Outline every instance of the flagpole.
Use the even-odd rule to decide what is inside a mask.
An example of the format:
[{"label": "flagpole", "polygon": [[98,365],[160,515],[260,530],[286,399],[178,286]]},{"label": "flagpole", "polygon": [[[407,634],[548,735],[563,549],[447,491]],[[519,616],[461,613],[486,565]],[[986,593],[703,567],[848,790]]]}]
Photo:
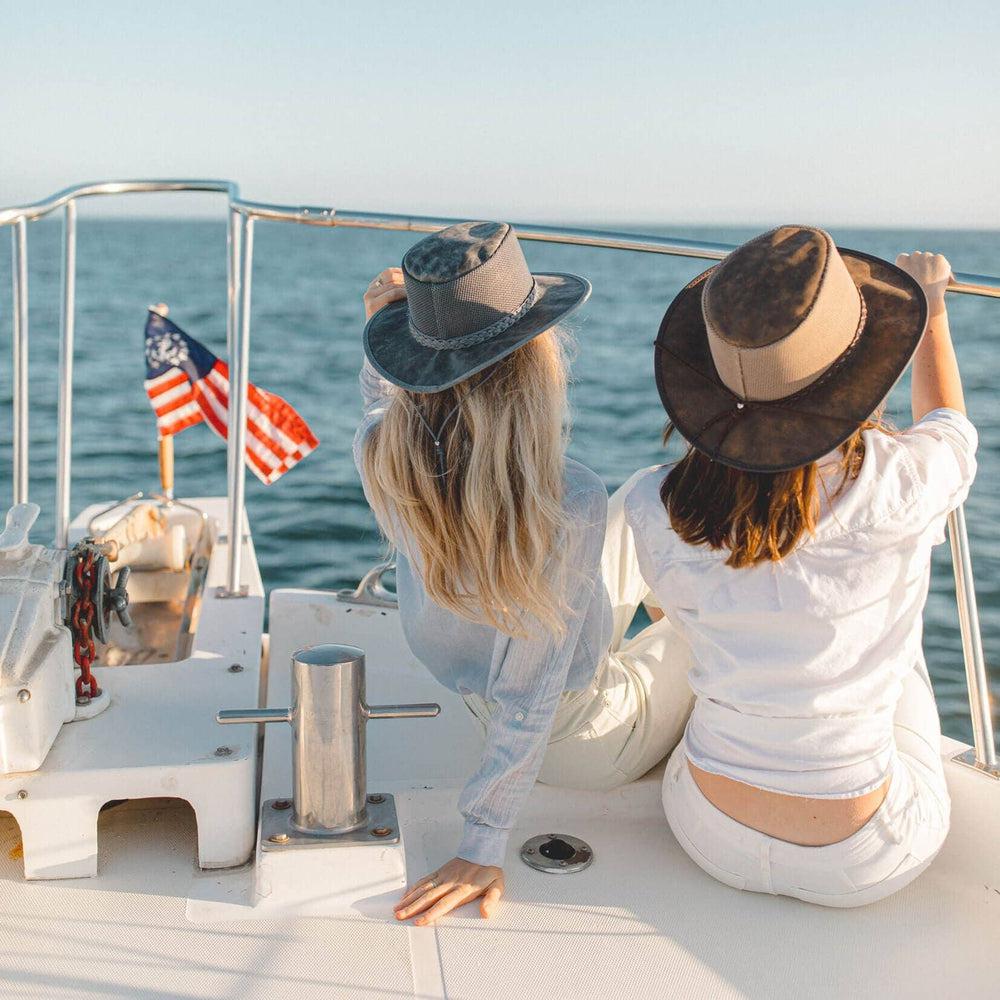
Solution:
[{"label": "flagpole", "polygon": [[174,500],[174,452],[173,435],[158,438],[159,466],[162,493],[169,502]]}]

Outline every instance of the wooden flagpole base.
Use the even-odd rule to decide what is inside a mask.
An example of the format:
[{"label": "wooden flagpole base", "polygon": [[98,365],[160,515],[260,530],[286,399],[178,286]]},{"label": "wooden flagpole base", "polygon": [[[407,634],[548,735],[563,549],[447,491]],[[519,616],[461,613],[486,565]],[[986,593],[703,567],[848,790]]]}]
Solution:
[{"label": "wooden flagpole base", "polygon": [[173,435],[159,438],[158,443],[160,480],[163,494],[169,499],[174,499],[174,450]]}]

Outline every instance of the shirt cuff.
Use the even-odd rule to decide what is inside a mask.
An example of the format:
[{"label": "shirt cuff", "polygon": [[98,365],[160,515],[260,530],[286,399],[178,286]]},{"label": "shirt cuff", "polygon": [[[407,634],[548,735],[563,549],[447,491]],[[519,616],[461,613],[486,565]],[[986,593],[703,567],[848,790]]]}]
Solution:
[{"label": "shirt cuff", "polygon": [[972,452],[977,451],[978,441],[978,431],[965,414],[947,407],[940,407],[930,411],[912,426],[918,429],[931,425],[947,427],[960,436]]},{"label": "shirt cuff", "polygon": [[510,833],[509,829],[497,828],[467,821],[464,828],[464,834],[457,853],[458,858],[483,866],[493,866],[502,867],[505,859],[507,843]]},{"label": "shirt cuff", "polygon": [[376,371],[365,356],[359,376],[359,381],[363,405],[366,410],[379,403],[387,403],[391,398],[395,387]]}]

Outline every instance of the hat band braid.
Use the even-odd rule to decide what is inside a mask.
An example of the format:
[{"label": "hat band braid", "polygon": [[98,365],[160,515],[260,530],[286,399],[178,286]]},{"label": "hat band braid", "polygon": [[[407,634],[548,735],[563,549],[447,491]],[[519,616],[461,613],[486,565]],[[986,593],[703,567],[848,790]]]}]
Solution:
[{"label": "hat band braid", "polygon": [[477,345],[491,339],[507,330],[523,317],[534,304],[538,295],[537,283],[533,280],[528,294],[518,309],[485,328],[460,337],[446,338],[433,337],[419,330],[412,321],[412,316],[409,320],[409,330],[414,339],[422,346],[437,350],[460,349]]}]

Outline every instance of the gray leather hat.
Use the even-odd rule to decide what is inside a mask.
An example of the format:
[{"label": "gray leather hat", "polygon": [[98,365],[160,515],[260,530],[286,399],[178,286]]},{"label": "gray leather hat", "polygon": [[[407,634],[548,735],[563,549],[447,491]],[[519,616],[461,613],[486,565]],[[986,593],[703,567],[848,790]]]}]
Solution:
[{"label": "gray leather hat", "polygon": [[374,368],[390,382],[415,392],[432,393],[446,389],[500,360],[562,320],[586,301],[592,288],[583,277],[561,273],[536,274],[530,273],[514,229],[506,223],[465,221],[424,238],[405,254],[402,264],[407,300],[389,304],[369,319],[364,332],[364,351]]}]

